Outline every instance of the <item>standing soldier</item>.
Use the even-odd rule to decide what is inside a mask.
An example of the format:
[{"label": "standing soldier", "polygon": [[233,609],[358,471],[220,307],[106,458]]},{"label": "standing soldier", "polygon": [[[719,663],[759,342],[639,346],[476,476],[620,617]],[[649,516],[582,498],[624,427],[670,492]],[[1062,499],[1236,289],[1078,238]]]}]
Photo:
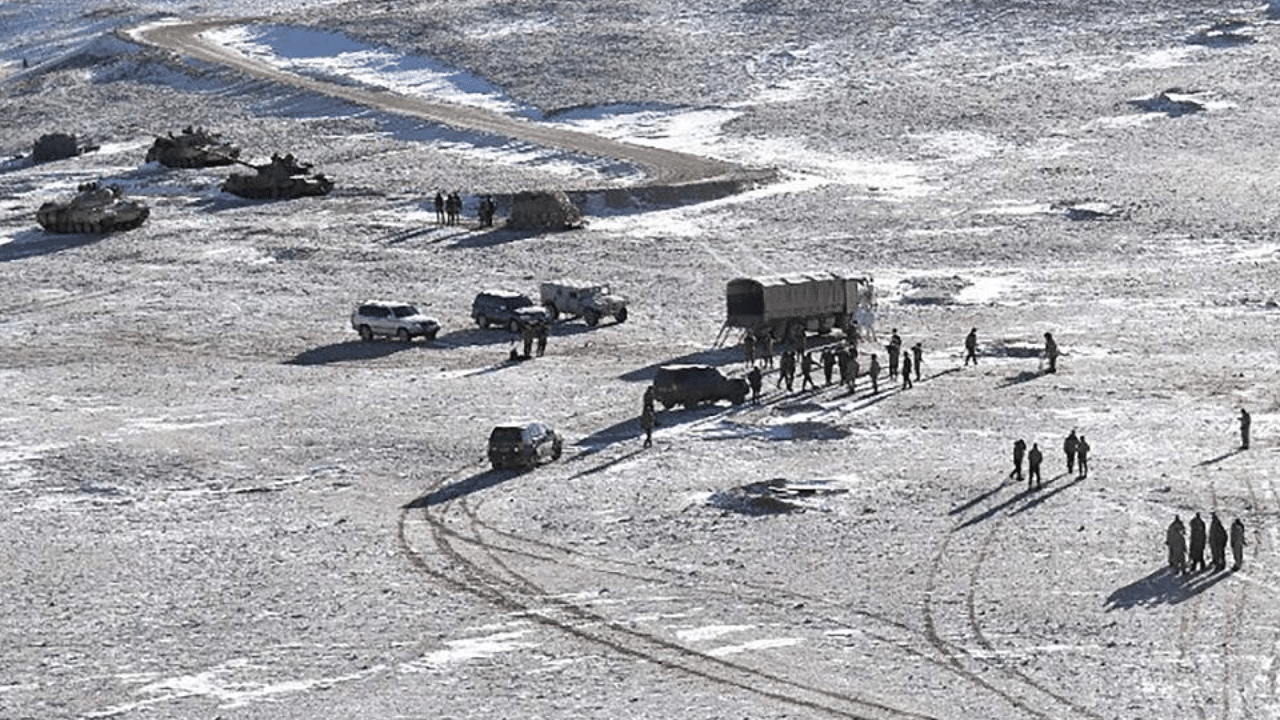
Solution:
[{"label": "standing soldier", "polygon": [[902,364],[902,389],[910,389],[913,385],[911,377],[912,373],[912,362],[910,354],[904,353],[901,358]]},{"label": "standing soldier", "polygon": [[1183,574],[1186,569],[1185,554],[1186,546],[1184,528],[1181,518],[1176,515],[1174,521],[1168,526],[1166,534],[1166,544],[1168,548],[1168,563],[1171,571],[1176,574]]},{"label": "standing soldier", "polygon": [[813,381],[811,373],[815,364],[811,353],[806,352],[802,354],[800,363],[802,378],[802,385],[801,390],[802,392],[808,387],[812,387],[815,391],[817,388],[816,383]]},{"label": "standing soldier", "polygon": [[1026,449],[1025,440],[1019,439],[1013,443],[1013,456],[1014,468],[1008,477],[1015,478],[1020,481],[1023,477],[1022,469],[1022,465]]},{"label": "standing soldier", "polygon": [[966,353],[963,365],[968,366],[971,360],[976,367],[977,361],[977,343],[976,328],[973,328],[966,337],[965,342],[965,347]]},{"label": "standing soldier", "polygon": [[1056,373],[1056,364],[1059,353],[1055,340],[1050,332],[1044,332],[1045,343],[1044,354],[1045,358],[1048,362],[1047,373]]},{"label": "standing soldier", "polygon": [[655,422],[655,414],[652,408],[645,408],[641,416],[641,424],[645,433],[645,437],[643,447],[648,448],[652,446],[652,434]]},{"label": "standing soldier", "polygon": [[842,385],[846,385],[850,384],[849,365],[851,357],[844,345],[840,345],[834,353],[837,367],[839,372],[840,381]]},{"label": "standing soldier", "polygon": [[1241,408],[1239,422],[1240,426],[1241,444],[1241,449],[1249,449],[1251,417],[1246,409]]},{"label": "standing soldier", "polygon": [[1236,518],[1233,522],[1230,529],[1230,545],[1233,557],[1233,562],[1232,571],[1238,570],[1242,567],[1244,547],[1246,543],[1245,536],[1245,529],[1242,520]]},{"label": "standing soldier", "polygon": [[836,361],[835,354],[831,347],[827,346],[823,350],[821,354],[821,362],[823,370],[825,385],[828,386],[832,385],[833,373]]},{"label": "standing soldier", "polygon": [[755,361],[756,339],[752,332],[749,329],[743,336],[742,340],[744,360],[747,364],[754,365]]},{"label": "standing soldier", "polygon": [[1068,475],[1073,472],[1078,448],[1078,441],[1075,428],[1073,428],[1063,442],[1063,450],[1066,457],[1067,471]]},{"label": "standing soldier", "polygon": [[922,357],[923,351],[922,346],[922,342],[918,342],[911,347],[914,362],[915,380],[919,381],[921,379],[922,365]]},{"label": "standing soldier", "polygon": [[893,327],[890,340],[886,348],[888,356],[888,377],[892,379],[898,377],[898,368],[902,342],[897,329]]},{"label": "standing soldier", "polygon": [[1215,513],[1211,513],[1211,518],[1208,539],[1212,563],[1215,571],[1222,571],[1226,568],[1225,553],[1228,540],[1227,531]]},{"label": "standing soldier", "polygon": [[849,373],[847,384],[851,395],[856,392],[856,383],[860,368],[856,355],[850,357],[848,361]]},{"label": "standing soldier", "polygon": [[788,392],[792,392],[796,366],[796,355],[793,349],[788,348],[782,355],[780,363],[778,383],[780,386],[784,384]]},{"label": "standing soldier", "polygon": [[1041,464],[1043,459],[1043,455],[1037,444],[1033,443],[1028,455],[1028,489],[1036,488],[1040,488],[1042,483],[1041,474]]},{"label": "standing soldier", "polygon": [[1206,540],[1206,526],[1198,511],[1189,522],[1189,551],[1188,564],[1189,572],[1193,573],[1203,571],[1206,566],[1204,555]]},{"label": "standing soldier", "polygon": [[1078,478],[1082,479],[1088,476],[1088,455],[1091,448],[1082,434],[1078,437],[1076,457],[1077,457]]},{"label": "standing soldier", "polygon": [[442,191],[438,190],[434,198],[434,208],[435,208],[437,224],[441,225],[445,224],[445,199]]},{"label": "standing soldier", "polygon": [[645,389],[643,396],[642,405],[643,405],[642,412],[655,413],[655,403],[654,390],[652,384]]},{"label": "standing soldier", "polygon": [[541,358],[545,352],[549,331],[547,323],[539,322],[536,326],[535,332],[536,344],[536,355]]},{"label": "standing soldier", "polygon": [[877,354],[872,354],[869,363],[869,374],[873,387],[873,394],[878,394],[878,380],[881,370]]},{"label": "standing soldier", "polygon": [[523,357],[526,359],[532,357],[532,347],[534,339],[534,332],[532,326],[528,324],[521,324],[519,332],[523,343]]},{"label": "standing soldier", "polygon": [[774,342],[771,330],[766,330],[763,335],[759,339],[761,346],[759,354],[763,356],[763,363],[766,368],[773,368],[774,364],[773,357],[774,354],[773,343]]},{"label": "standing soldier", "polygon": [[760,395],[762,383],[762,374],[759,368],[753,364],[747,376],[748,381],[752,394],[752,400],[753,404],[759,404]]}]

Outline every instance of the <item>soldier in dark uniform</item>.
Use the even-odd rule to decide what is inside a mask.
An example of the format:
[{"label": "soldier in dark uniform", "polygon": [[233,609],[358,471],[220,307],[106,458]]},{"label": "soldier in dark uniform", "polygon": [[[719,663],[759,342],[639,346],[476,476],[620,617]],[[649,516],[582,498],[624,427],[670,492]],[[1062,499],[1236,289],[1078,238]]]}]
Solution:
[{"label": "soldier in dark uniform", "polygon": [[921,380],[922,364],[922,357],[923,353],[922,342],[918,342],[911,347],[913,358],[913,362],[915,374],[915,380]]},{"label": "soldier in dark uniform", "polygon": [[651,408],[647,408],[642,412],[641,419],[641,424],[645,433],[645,437],[643,447],[648,448],[652,446],[652,434],[655,423],[655,413]]},{"label": "soldier in dark uniform", "polygon": [[1014,468],[1008,477],[1023,480],[1022,465],[1026,450],[1025,440],[1017,439],[1013,445],[1013,456]]},{"label": "soldier in dark uniform", "polygon": [[1206,567],[1204,555],[1206,540],[1206,526],[1198,511],[1189,522],[1189,547],[1188,568],[1191,573],[1203,571]]},{"label": "soldier in dark uniform", "polygon": [[756,345],[756,339],[754,335],[751,331],[747,331],[743,336],[742,341],[744,357],[744,361],[748,364],[754,365],[755,361]]},{"label": "soldier in dark uniform", "polygon": [[549,331],[547,323],[538,323],[534,332],[536,341],[536,353],[537,357],[542,357],[546,347]]},{"label": "soldier in dark uniform", "polygon": [[788,348],[782,355],[780,362],[778,382],[779,387],[784,384],[788,392],[792,392],[796,366],[796,355],[793,349]]},{"label": "soldier in dark uniform", "polygon": [[1241,449],[1249,449],[1251,417],[1247,410],[1242,408],[1240,412],[1240,419],[1239,417],[1241,440]]},{"label": "soldier in dark uniform", "polygon": [[1215,571],[1222,571],[1226,568],[1225,552],[1228,540],[1227,531],[1216,514],[1212,512],[1210,523],[1208,538],[1212,565]]},{"label": "soldier in dark uniform", "polygon": [[1078,446],[1078,439],[1074,427],[1063,441],[1063,450],[1066,457],[1067,473],[1069,474],[1074,471],[1075,462]]},{"label": "soldier in dark uniform", "polygon": [[771,330],[767,330],[759,338],[760,346],[759,353],[763,358],[763,363],[766,368],[773,368],[774,364],[773,356],[774,354],[774,341]]},{"label": "soldier in dark uniform", "polygon": [[827,346],[823,350],[821,354],[821,362],[823,370],[825,385],[829,387],[832,383],[836,359],[835,354],[831,347]]},{"label": "soldier in dark uniform", "polygon": [[800,365],[802,377],[802,385],[801,390],[802,392],[807,388],[812,387],[815,391],[817,386],[812,377],[812,371],[815,364],[811,353],[806,352],[802,354]]},{"label": "soldier in dark uniform", "polygon": [[965,366],[969,365],[971,360],[974,365],[977,365],[977,343],[976,328],[972,328],[970,332],[966,337],[965,342],[965,347],[966,353],[964,361]]},{"label": "soldier in dark uniform", "polygon": [[893,328],[890,340],[886,347],[888,358],[888,377],[892,379],[898,377],[899,365],[899,358],[901,350],[902,341],[896,328]]},{"label": "soldier in dark uniform", "polygon": [[849,373],[847,384],[851,395],[856,392],[856,384],[860,369],[856,355],[850,357],[848,361]]},{"label": "soldier in dark uniform", "polygon": [[1076,456],[1077,460],[1078,478],[1082,479],[1088,476],[1088,455],[1091,448],[1087,442],[1084,435],[1078,435]]},{"label": "soldier in dark uniform", "polygon": [[1229,540],[1233,558],[1232,571],[1238,570],[1242,567],[1244,547],[1246,543],[1244,525],[1241,519],[1236,518],[1233,522],[1230,528],[1230,536]]},{"label": "soldier in dark uniform", "polygon": [[1045,331],[1044,336],[1045,341],[1044,356],[1048,363],[1047,373],[1056,373],[1056,363],[1060,353],[1052,334]]},{"label": "soldier in dark uniform", "polygon": [[878,394],[878,380],[881,370],[877,354],[872,354],[869,363],[869,369],[868,373],[870,377],[873,387],[873,394]]},{"label": "soldier in dark uniform", "polygon": [[1186,569],[1185,553],[1186,547],[1184,527],[1180,517],[1175,516],[1174,521],[1168,526],[1166,534],[1166,543],[1168,550],[1168,564],[1171,572],[1175,574],[1184,574]]},{"label": "soldier in dark uniform", "polygon": [[519,331],[523,344],[523,357],[527,359],[532,357],[532,348],[534,340],[534,332],[532,327],[527,324],[522,324]]},{"label": "soldier in dark uniform", "polygon": [[834,352],[837,368],[839,373],[840,383],[843,385],[848,385],[850,381],[849,366],[851,357],[847,349],[842,344]]},{"label": "soldier in dark uniform", "polygon": [[752,393],[752,400],[753,404],[759,404],[760,395],[762,383],[762,374],[759,368],[753,364],[747,375],[747,379]]},{"label": "soldier in dark uniform", "polygon": [[1028,454],[1028,489],[1036,488],[1040,488],[1042,484],[1041,471],[1041,466],[1043,458],[1042,452],[1034,442]]},{"label": "soldier in dark uniform", "polygon": [[902,366],[902,389],[908,389],[913,386],[912,377],[912,362],[910,354],[904,353],[901,358]]},{"label": "soldier in dark uniform", "polygon": [[434,200],[434,208],[435,208],[437,224],[445,225],[445,199],[443,194],[441,191],[437,191]]}]

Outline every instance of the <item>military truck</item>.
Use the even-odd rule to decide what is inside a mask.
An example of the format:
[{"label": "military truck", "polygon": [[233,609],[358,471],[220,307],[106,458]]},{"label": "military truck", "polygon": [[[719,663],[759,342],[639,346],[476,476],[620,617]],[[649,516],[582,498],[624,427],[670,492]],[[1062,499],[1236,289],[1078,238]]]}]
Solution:
[{"label": "military truck", "polygon": [[593,327],[597,325],[602,317],[613,316],[617,323],[625,322],[628,316],[627,302],[624,297],[612,293],[608,285],[563,280],[552,282],[544,282],[540,284],[541,303],[547,310],[549,316],[554,321],[562,314],[582,317],[587,325]]},{"label": "military truck", "polygon": [[838,328],[848,336],[872,337],[874,333],[875,313],[874,283],[870,276],[828,272],[810,272],[755,278],[737,278],[729,281],[726,288],[727,313],[725,326],[747,330],[758,336],[768,331],[776,338],[786,338],[801,330],[822,333]]}]

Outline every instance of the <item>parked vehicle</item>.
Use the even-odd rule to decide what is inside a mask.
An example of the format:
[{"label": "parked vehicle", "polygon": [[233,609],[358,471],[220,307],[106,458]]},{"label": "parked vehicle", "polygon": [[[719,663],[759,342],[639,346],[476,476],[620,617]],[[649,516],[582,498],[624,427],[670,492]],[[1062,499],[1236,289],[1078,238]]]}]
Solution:
[{"label": "parked vehicle", "polygon": [[472,317],[480,328],[487,328],[494,326],[503,327],[513,333],[519,333],[522,327],[533,324],[550,322],[550,318],[545,309],[534,304],[533,300],[526,295],[517,292],[502,290],[487,290],[478,294],[473,301]]},{"label": "parked vehicle", "polygon": [[376,337],[395,337],[404,342],[409,342],[414,337],[421,337],[426,341],[435,340],[441,326],[437,319],[423,314],[413,305],[401,302],[371,300],[362,303],[352,312],[351,325],[359,334],[362,340],[370,341]]},{"label": "parked vehicle", "polygon": [[627,302],[624,297],[612,293],[608,285],[566,281],[540,283],[540,294],[542,305],[546,308],[551,320],[555,320],[562,314],[582,317],[587,325],[593,327],[597,325],[602,318],[612,316],[617,323],[625,322],[628,315]]},{"label": "parked vehicle", "polygon": [[702,403],[712,403],[722,400],[727,400],[736,405],[744,402],[749,392],[748,382],[742,378],[726,378],[716,367],[705,365],[671,365],[658,368],[652,384],[655,401],[661,403],[665,409],[670,409],[676,405],[692,408]]},{"label": "parked vehicle", "polygon": [[556,431],[541,422],[526,422],[500,425],[492,429],[488,443],[488,457],[494,469],[528,469],[557,460],[562,455],[562,439]]},{"label": "parked vehicle", "polygon": [[836,327],[848,335],[872,336],[874,332],[875,314],[874,284],[870,276],[856,276],[830,272],[807,273],[757,278],[738,278],[729,281],[726,288],[727,314],[725,326],[745,329],[759,335],[770,331],[778,339],[789,337],[798,329],[825,333]]}]

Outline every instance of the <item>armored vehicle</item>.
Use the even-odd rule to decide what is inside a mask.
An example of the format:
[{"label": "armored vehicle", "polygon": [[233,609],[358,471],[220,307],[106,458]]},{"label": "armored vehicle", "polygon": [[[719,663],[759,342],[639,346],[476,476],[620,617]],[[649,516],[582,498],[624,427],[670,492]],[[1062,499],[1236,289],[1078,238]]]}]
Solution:
[{"label": "armored vehicle", "polygon": [[874,284],[870,277],[828,272],[813,272],[760,278],[738,278],[729,281],[726,288],[727,315],[725,326],[747,329],[757,335],[769,332],[776,338],[787,338],[799,330],[825,332],[837,327],[847,335],[871,336],[874,332],[875,312]]},{"label": "armored vehicle", "polygon": [[524,294],[513,291],[492,289],[479,292],[473,301],[471,316],[480,328],[488,328],[492,326],[503,327],[513,333],[519,333],[523,327],[548,322],[550,318],[544,308],[535,306],[531,298]]},{"label": "armored vehicle", "polygon": [[541,304],[546,308],[551,320],[556,320],[561,313],[582,317],[587,325],[592,327],[596,326],[602,317],[611,316],[619,323],[625,322],[628,316],[627,302],[624,297],[612,293],[608,285],[566,281],[545,282],[540,285]]},{"label": "armored vehicle", "polygon": [[545,424],[537,422],[503,424],[494,428],[489,437],[487,453],[493,469],[515,468],[520,469],[527,469],[556,460],[562,455],[562,439],[557,432]]},{"label": "armored vehicle", "polygon": [[177,137],[170,133],[166,136],[157,135],[152,147],[147,151],[146,162],[156,161],[167,167],[176,168],[190,168],[228,165],[236,162],[241,151],[239,147],[223,142],[219,134],[206,131],[202,128],[193,128],[187,125]]},{"label": "armored vehicle", "polygon": [[660,367],[655,374],[652,386],[655,401],[661,403],[665,409],[670,409],[676,405],[692,408],[702,403],[727,400],[736,405],[744,402],[749,392],[748,382],[742,378],[726,378],[717,368],[706,365],[670,365]]},{"label": "armored vehicle", "polygon": [[232,174],[222,185],[222,190],[248,199],[291,199],[306,196],[321,196],[329,193],[334,183],[321,173],[311,174],[312,165],[308,163],[299,164],[291,153],[282,157],[274,153],[269,164],[255,165],[239,160],[235,162],[256,169],[256,175]]},{"label": "armored vehicle", "polygon": [[43,203],[36,213],[37,222],[47,231],[57,233],[104,233],[129,230],[139,227],[149,216],[150,209],[142,202],[123,199],[121,189],[116,186],[102,186],[96,182],[79,185],[78,194],[69,200],[50,201]]}]

